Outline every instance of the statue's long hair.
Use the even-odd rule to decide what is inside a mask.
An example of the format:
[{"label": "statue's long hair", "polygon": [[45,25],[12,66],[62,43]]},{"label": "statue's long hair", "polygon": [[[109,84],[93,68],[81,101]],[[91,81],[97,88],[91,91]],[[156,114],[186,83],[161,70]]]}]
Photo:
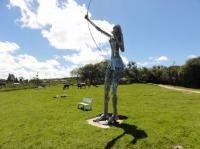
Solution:
[{"label": "statue's long hair", "polygon": [[126,50],[124,48],[124,42],[123,37],[122,30],[120,25],[116,25],[113,27],[114,28],[112,29],[117,31],[116,36],[120,50],[122,51]]}]

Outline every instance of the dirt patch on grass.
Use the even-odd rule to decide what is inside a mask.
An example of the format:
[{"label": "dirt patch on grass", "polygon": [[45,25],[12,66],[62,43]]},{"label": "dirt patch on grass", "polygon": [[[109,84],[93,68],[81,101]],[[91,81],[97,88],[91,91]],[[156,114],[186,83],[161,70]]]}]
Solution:
[{"label": "dirt patch on grass", "polygon": [[165,85],[158,85],[158,86],[169,89],[174,90],[185,92],[192,93],[199,93],[200,95],[200,91],[186,88],[181,88],[173,86]]}]

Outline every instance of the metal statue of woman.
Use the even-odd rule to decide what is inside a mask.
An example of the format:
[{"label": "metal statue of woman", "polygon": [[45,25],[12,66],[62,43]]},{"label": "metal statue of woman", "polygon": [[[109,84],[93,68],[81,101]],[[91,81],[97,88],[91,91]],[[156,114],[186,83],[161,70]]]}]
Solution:
[{"label": "metal statue of woman", "polygon": [[[117,104],[117,89],[120,77],[121,71],[123,70],[124,66],[123,62],[120,56],[119,51],[120,49],[123,53],[124,51],[124,47],[123,36],[120,25],[115,25],[113,28],[112,34],[110,34],[106,32],[100,28],[88,18],[88,14],[87,16],[86,14],[85,19],[99,31],[110,38],[109,42],[111,47],[111,60],[107,67],[106,74],[105,73],[104,92],[104,112],[100,117],[93,121],[99,121],[108,120],[108,124],[114,123],[118,119]],[[109,95],[111,84],[112,86],[112,95],[113,109],[113,113],[111,117],[109,117],[108,113],[108,109]]]}]

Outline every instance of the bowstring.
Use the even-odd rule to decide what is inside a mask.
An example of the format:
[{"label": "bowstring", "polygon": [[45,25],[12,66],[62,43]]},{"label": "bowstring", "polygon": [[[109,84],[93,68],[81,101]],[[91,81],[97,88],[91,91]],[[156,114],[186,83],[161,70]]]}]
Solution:
[{"label": "bowstring", "polygon": [[[89,22],[87,21],[89,31],[92,39],[95,44],[97,49],[102,52],[101,48],[99,47],[92,33]],[[88,17],[89,7],[90,9],[91,0],[90,0],[88,6],[87,11],[87,15]]]}]

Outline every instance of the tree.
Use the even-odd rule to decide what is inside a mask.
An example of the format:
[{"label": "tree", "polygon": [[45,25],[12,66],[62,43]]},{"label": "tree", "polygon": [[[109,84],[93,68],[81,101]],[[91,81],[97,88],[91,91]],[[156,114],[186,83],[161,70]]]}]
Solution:
[{"label": "tree", "polygon": [[185,86],[194,87],[198,87],[199,89],[200,85],[200,57],[196,57],[198,58],[189,59],[183,67],[182,65],[182,80]]},{"label": "tree", "polygon": [[19,77],[19,81],[21,84],[24,80],[24,78],[23,77]]},{"label": "tree", "polygon": [[[137,66],[135,62],[129,62],[127,66],[125,68],[123,72],[123,77],[122,81],[126,83],[140,82],[159,83],[169,84],[176,85],[183,85],[191,87],[200,87],[200,57],[192,59],[191,59],[187,61],[185,65],[181,66],[172,66],[168,67],[164,66],[154,66],[151,68],[147,68],[145,67],[141,68],[137,68]],[[103,83],[107,66],[109,62],[110,61],[104,61],[99,63],[92,65],[94,64],[89,64],[77,69],[75,69],[70,73],[75,76],[80,77],[82,81],[86,82],[90,84],[97,83]]]},{"label": "tree", "polygon": [[152,75],[149,69],[145,67],[140,68],[139,69],[138,68],[139,72],[138,78],[139,82],[151,82]]},{"label": "tree", "polygon": [[164,68],[164,66],[152,66],[154,67],[150,69],[150,71],[152,75],[150,79],[152,79],[150,81],[154,83],[161,83],[162,81],[161,77],[162,73],[162,71]]},{"label": "tree", "polygon": [[14,75],[15,74],[11,74],[9,73],[7,80],[7,82],[11,82],[14,83],[16,79]]},{"label": "tree", "polygon": [[82,67],[74,69],[70,72],[73,77],[77,77],[77,81],[85,82],[89,84],[99,84],[104,82],[105,73],[108,63],[108,61],[103,61],[99,63],[92,65],[94,64],[88,64]]},{"label": "tree", "polygon": [[169,84],[170,81],[169,68],[166,67],[162,69],[162,72],[160,78],[161,78],[161,82],[165,84]]},{"label": "tree", "polygon": [[94,66],[96,69],[96,77],[97,77],[96,81],[99,85],[100,84],[104,82],[106,70],[108,65],[109,61],[105,60],[107,61],[103,61],[94,65]]},{"label": "tree", "polygon": [[135,62],[130,61],[127,65],[128,66],[124,69],[123,73],[123,77],[129,80],[129,83],[137,82],[138,80],[138,71],[137,66]]},{"label": "tree", "polygon": [[74,77],[78,77],[79,75],[79,68],[76,68],[74,69],[70,72],[70,74],[73,78]]},{"label": "tree", "polygon": [[171,84],[175,85],[180,84],[180,77],[179,79],[180,75],[179,77],[180,68],[182,67],[178,66],[170,66],[169,69],[169,84]]}]

